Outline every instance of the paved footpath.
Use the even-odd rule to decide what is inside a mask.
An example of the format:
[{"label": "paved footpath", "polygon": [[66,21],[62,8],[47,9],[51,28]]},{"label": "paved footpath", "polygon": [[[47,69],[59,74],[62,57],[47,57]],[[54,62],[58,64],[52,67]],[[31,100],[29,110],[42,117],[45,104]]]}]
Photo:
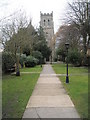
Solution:
[{"label": "paved footpath", "polygon": [[30,98],[26,107],[26,109],[23,115],[23,118],[80,118],[69,96],[66,92],[58,77],[52,75],[56,74],[55,73],[52,68],[50,64],[46,64],[46,66],[45,64],[38,80],[31,97]]}]

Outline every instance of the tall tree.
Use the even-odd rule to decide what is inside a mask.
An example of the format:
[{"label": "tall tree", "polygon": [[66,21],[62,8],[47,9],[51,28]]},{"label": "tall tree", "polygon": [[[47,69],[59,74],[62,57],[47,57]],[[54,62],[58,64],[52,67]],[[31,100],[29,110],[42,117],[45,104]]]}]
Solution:
[{"label": "tall tree", "polygon": [[[29,39],[27,33],[28,33],[27,26],[28,28],[28,23],[26,17],[24,17],[23,15],[17,18],[15,16],[14,20],[13,18],[11,23],[11,20],[9,24],[8,23],[4,26],[2,28],[2,43],[4,46],[4,51],[10,52],[14,54],[15,55],[16,65],[16,75],[19,76],[20,76],[19,67],[19,57],[20,55],[23,51],[24,46],[28,39]],[[19,55],[16,54],[19,53]]]},{"label": "tall tree", "polygon": [[51,53],[51,49],[47,46],[47,44],[44,32],[42,27],[40,25],[40,27],[37,32],[38,36],[38,39],[35,45],[34,44],[34,49],[41,52],[43,56],[43,60],[45,57],[48,61],[49,59],[49,57]]},{"label": "tall tree", "polygon": [[71,3],[69,3],[69,7],[68,10],[69,8],[66,18],[67,24],[71,24],[74,23],[79,31],[81,35],[81,38],[79,39],[83,39],[83,47],[84,59],[84,63],[86,61],[86,57],[87,47],[89,45],[90,37],[90,1],[86,0],[88,1],[84,0],[75,0]]},{"label": "tall tree", "polygon": [[57,33],[57,35],[59,39],[59,43],[60,45],[58,46],[64,49],[65,49],[65,43],[68,41],[70,45],[70,46],[72,49],[75,48],[81,47],[79,45],[80,40],[79,42],[80,38],[79,30],[76,28],[75,24],[70,24],[72,25],[64,25],[60,27]]}]

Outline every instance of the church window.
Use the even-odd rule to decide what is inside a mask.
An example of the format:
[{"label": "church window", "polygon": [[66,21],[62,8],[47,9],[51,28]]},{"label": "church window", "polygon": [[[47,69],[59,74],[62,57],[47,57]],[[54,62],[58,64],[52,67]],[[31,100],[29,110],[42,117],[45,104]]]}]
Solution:
[{"label": "church window", "polygon": [[45,25],[45,19],[44,21],[44,27]]},{"label": "church window", "polygon": [[48,25],[50,25],[50,20],[48,18]]}]

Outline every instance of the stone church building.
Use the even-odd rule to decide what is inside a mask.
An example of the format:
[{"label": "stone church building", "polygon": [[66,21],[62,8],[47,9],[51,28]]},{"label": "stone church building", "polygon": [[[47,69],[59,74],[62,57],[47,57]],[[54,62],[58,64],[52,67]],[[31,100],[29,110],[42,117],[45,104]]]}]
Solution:
[{"label": "stone church building", "polygon": [[40,12],[40,26],[42,27],[45,34],[46,40],[48,44],[48,45],[51,49],[52,43],[52,39],[54,35],[54,27],[53,16],[53,12],[49,14],[49,13],[46,14],[45,12],[44,14]]}]

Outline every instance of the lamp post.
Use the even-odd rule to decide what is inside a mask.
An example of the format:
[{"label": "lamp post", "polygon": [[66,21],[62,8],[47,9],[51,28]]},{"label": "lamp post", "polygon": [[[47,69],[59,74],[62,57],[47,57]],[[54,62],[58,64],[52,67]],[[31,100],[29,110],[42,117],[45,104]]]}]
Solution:
[{"label": "lamp post", "polygon": [[67,70],[66,79],[66,83],[69,83],[69,79],[68,72],[68,53],[69,43],[65,43],[67,54]]}]

